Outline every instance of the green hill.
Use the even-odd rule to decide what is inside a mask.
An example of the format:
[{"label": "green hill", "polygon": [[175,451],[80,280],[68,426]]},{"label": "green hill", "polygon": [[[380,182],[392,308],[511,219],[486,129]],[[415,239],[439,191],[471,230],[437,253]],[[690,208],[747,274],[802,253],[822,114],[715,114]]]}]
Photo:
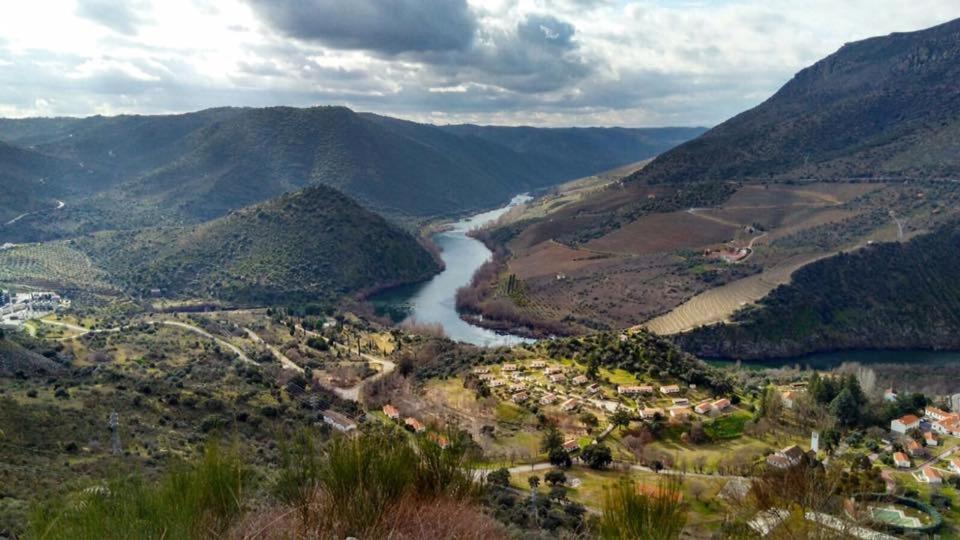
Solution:
[{"label": "green hill", "polygon": [[960,265],[960,223],[955,222],[905,243],[875,244],[864,249],[817,262],[797,271],[791,283],[776,289],[756,306],[743,309],[734,315],[732,323],[705,327],[677,337],[678,343],[686,350],[709,357],[757,358],[776,356],[791,357],[813,352],[857,348],[884,349],[960,349],[960,282],[957,278],[957,269]]},{"label": "green hill", "polygon": [[186,228],[162,228],[133,231],[108,232],[75,240],[74,244],[110,273],[114,281],[132,293],[146,295],[154,288],[171,297],[212,298],[245,305],[263,305],[312,301],[332,301],[348,293],[425,279],[440,269],[433,256],[409,234],[362,207],[335,190],[322,186],[313,186],[258,205],[242,209],[210,222]]},{"label": "green hill", "polygon": [[720,181],[750,179],[838,179],[856,177],[955,177],[960,175],[960,19],[925,30],[873,38],[844,45],[840,50],[800,72],[763,104],[736,116],[691,141],[661,155],[633,178],[650,182]]}]

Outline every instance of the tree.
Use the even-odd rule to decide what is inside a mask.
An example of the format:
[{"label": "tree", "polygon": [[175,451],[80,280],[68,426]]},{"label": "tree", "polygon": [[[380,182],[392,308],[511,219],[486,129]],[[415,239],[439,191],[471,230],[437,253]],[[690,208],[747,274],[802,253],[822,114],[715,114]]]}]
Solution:
[{"label": "tree", "polygon": [[549,460],[552,465],[562,468],[567,469],[572,466],[572,460],[569,453],[562,448],[555,448],[549,452]]},{"label": "tree", "polygon": [[559,484],[565,484],[567,479],[565,473],[561,470],[555,469],[548,472],[544,475],[544,480],[553,487]]},{"label": "tree", "polygon": [[556,426],[552,424],[549,424],[544,432],[540,445],[541,452],[551,453],[555,450],[559,449],[562,450],[564,441],[562,434]]},{"label": "tree", "polygon": [[631,416],[627,410],[623,408],[619,408],[611,415],[610,420],[613,425],[619,427],[623,429],[629,426],[631,420]]},{"label": "tree", "polygon": [[852,372],[844,378],[843,384],[843,388],[850,391],[858,406],[864,404],[866,401],[866,397],[862,389],[858,378]]},{"label": "tree", "polygon": [[592,428],[599,425],[599,421],[597,417],[593,413],[587,412],[583,412],[579,418],[581,423],[588,427]]},{"label": "tree", "polygon": [[761,404],[761,416],[773,419],[779,419],[782,414],[782,399],[779,392],[773,385],[766,387]]},{"label": "tree", "polygon": [[551,499],[558,500],[562,500],[566,499],[567,494],[567,490],[565,486],[561,485],[553,485],[550,490],[549,497]]},{"label": "tree", "polygon": [[503,487],[509,486],[510,478],[510,473],[508,469],[504,468],[500,468],[487,474],[487,480],[491,485],[495,485]]},{"label": "tree", "polygon": [[540,483],[540,478],[536,475],[532,475],[528,478],[528,482],[532,490],[536,490],[538,487]]},{"label": "tree", "polygon": [[709,441],[709,437],[706,432],[702,423],[703,422],[694,422],[691,426],[688,437],[689,437],[689,442],[693,444],[702,444]]},{"label": "tree", "polygon": [[856,424],[859,419],[859,405],[853,393],[849,388],[844,388],[830,403],[830,411],[837,419],[842,426],[848,427]]},{"label": "tree", "polygon": [[587,463],[589,467],[597,470],[601,470],[605,468],[613,461],[611,450],[606,445],[594,443],[589,445],[582,451],[581,458]]}]

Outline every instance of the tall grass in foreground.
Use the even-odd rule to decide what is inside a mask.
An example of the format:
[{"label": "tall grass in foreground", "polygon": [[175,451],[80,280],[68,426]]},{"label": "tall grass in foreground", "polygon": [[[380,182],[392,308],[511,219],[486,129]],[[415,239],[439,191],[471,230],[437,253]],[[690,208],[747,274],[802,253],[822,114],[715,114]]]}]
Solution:
[{"label": "tall grass in foreground", "polygon": [[[417,438],[413,445],[403,433],[370,433],[351,438],[339,438],[329,443],[317,473],[317,491],[313,494],[304,493],[304,499],[288,502],[293,506],[312,510],[300,516],[305,524],[319,527],[338,536],[382,537],[387,535],[391,514],[396,513],[401,505],[411,506],[441,498],[453,502],[467,502],[477,491],[467,466],[462,445],[454,444],[445,449],[425,438]],[[291,472],[280,476],[306,476],[301,473]],[[303,463],[300,459],[289,464]]]},{"label": "tall grass in foreground", "polygon": [[600,534],[601,538],[616,539],[670,540],[678,538],[686,523],[686,513],[684,509],[681,492],[682,481],[679,476],[672,475],[663,477],[656,489],[646,489],[629,479],[623,479],[615,486],[605,489],[603,497],[603,509],[600,521]]},{"label": "tall grass in foreground", "polygon": [[205,450],[203,458],[196,463],[176,467],[152,485],[135,476],[120,478],[35,508],[30,516],[27,537],[38,540],[126,539],[133,538],[169,538],[196,539],[220,536],[242,511],[245,492],[249,486],[250,474],[235,448],[224,452],[216,442],[210,442]]}]

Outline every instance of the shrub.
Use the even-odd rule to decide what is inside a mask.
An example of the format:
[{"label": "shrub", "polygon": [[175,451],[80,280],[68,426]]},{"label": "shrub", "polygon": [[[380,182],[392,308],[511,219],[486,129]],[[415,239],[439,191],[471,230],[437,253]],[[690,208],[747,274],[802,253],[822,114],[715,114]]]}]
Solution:
[{"label": "shrub", "polygon": [[653,540],[678,538],[686,522],[686,514],[684,510],[680,491],[682,480],[676,476],[666,476],[654,491],[642,489],[635,482],[625,479],[604,491],[602,513],[600,521],[600,537],[605,538],[640,538]]},{"label": "shrub", "polygon": [[216,443],[209,443],[200,462],[174,468],[153,485],[149,485],[139,476],[120,477],[106,484],[89,488],[68,498],[51,501],[33,508],[29,520],[27,537],[34,538],[71,540],[81,538],[115,539],[138,538],[174,538],[197,539],[220,535],[243,510],[242,501],[250,479],[249,472],[236,449],[224,453]]}]

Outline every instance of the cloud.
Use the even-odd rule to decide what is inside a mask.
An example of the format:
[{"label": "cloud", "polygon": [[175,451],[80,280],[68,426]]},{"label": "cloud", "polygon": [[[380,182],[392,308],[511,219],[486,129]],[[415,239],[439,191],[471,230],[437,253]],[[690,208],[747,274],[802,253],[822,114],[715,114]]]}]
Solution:
[{"label": "cloud", "polygon": [[79,17],[93,21],[121,34],[135,35],[144,19],[140,11],[146,7],[144,3],[131,0],[77,0],[76,13]]},{"label": "cloud", "polygon": [[476,27],[476,21],[465,0],[250,0],[251,5],[272,27],[289,36],[310,41],[316,41],[335,48],[368,50],[389,54],[417,51],[444,51],[465,49],[471,45]]},{"label": "cloud", "polygon": [[10,2],[0,20],[0,116],[183,112],[216,106],[244,106],[341,104],[357,109],[423,121],[555,125],[712,125],[762,101],[798,71],[848,42],[890,32],[922,29],[960,15],[960,10],[941,0],[913,0],[909,5],[895,0],[811,0],[801,5],[792,0],[156,0],[50,0],[46,2]]}]

